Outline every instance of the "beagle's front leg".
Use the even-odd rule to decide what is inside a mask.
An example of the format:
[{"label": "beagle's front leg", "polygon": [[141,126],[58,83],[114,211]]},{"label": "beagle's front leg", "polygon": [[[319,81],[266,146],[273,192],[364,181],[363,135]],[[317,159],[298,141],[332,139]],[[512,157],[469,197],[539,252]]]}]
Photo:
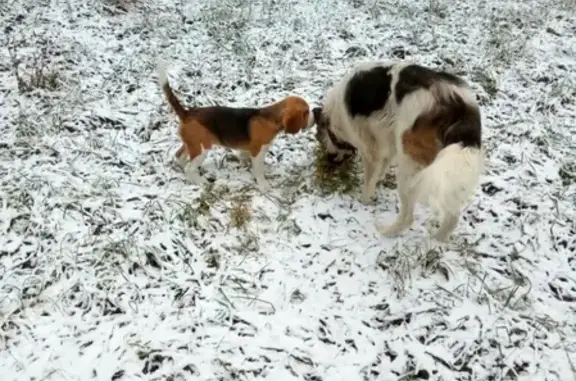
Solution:
[{"label": "beagle's front leg", "polygon": [[257,183],[258,188],[262,191],[269,190],[269,184],[265,178],[264,175],[265,170],[264,163],[265,156],[269,148],[269,143],[261,146],[256,149],[251,149],[252,171]]}]

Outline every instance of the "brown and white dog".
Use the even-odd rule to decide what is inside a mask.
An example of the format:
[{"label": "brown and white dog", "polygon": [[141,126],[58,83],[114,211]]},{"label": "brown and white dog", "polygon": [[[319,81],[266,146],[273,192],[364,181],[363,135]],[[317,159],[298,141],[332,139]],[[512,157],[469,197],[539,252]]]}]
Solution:
[{"label": "brown and white dog", "polygon": [[283,131],[290,134],[295,134],[304,129],[310,127],[314,124],[314,118],[308,103],[302,97],[288,96],[281,101],[261,108],[235,108],[222,106],[194,107],[187,109],[183,107],[169,85],[165,64],[160,63],[157,69],[160,85],[169,103],[180,119],[179,132],[183,145],[177,150],[176,155],[189,180],[197,184],[201,182],[198,170],[210,149],[216,145],[241,150],[243,159],[247,159],[248,153],[251,158],[252,168],[258,187],[262,190],[268,189],[269,185],[264,176],[264,157],[271,143],[278,134]]},{"label": "brown and white dog", "polygon": [[460,213],[474,194],[484,167],[484,157],[481,145],[481,114],[474,95],[463,80],[451,74],[426,68],[413,63],[393,61],[378,61],[360,64],[349,73],[327,93],[323,106],[313,109],[317,126],[316,138],[332,160],[338,162],[348,159],[358,151],[361,155],[364,171],[362,202],[367,203],[373,198],[377,181],[395,158],[397,162],[397,175],[400,210],[395,222],[388,226],[376,225],[381,233],[388,236],[397,235],[412,225],[415,202],[431,206],[439,222],[439,227],[433,236],[440,241],[445,241],[457,226]]}]

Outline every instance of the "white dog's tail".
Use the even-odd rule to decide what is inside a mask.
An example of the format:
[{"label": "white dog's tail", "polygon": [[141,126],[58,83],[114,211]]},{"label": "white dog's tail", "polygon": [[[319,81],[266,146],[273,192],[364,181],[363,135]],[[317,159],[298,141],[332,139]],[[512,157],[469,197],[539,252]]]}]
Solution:
[{"label": "white dog's tail", "polygon": [[428,205],[437,213],[458,216],[462,208],[467,205],[474,194],[478,185],[480,177],[484,169],[484,156],[481,144],[481,118],[478,106],[467,94],[457,91],[450,94],[445,93],[433,110],[422,114],[416,121],[414,125],[416,129],[419,123],[423,123],[429,126],[433,125],[443,147],[436,156],[431,164],[416,174],[412,183],[412,188],[417,192],[416,196],[419,201]]}]

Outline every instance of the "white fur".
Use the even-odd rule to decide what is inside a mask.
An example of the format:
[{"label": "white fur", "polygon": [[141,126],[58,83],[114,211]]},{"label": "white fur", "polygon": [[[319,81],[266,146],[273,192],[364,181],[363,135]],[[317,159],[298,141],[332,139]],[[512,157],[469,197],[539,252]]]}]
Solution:
[{"label": "white fur", "polygon": [[[400,212],[395,221],[389,226],[382,226],[377,223],[378,230],[388,236],[394,236],[409,228],[413,221],[414,206],[417,202],[431,207],[435,213],[440,225],[433,237],[444,242],[456,227],[461,211],[467,204],[474,193],[484,167],[482,150],[470,148],[463,149],[459,144],[452,144],[443,148],[432,163],[427,167],[423,168],[404,153],[401,141],[403,133],[412,127],[417,117],[435,107],[438,97],[444,98],[458,96],[473,107],[478,107],[473,94],[467,87],[443,83],[437,83],[427,90],[418,90],[405,96],[399,105],[396,101],[394,90],[399,79],[399,72],[410,62],[386,61],[362,63],[345,75],[343,79],[328,92],[322,110],[330,119],[331,130],[339,138],[356,147],[361,156],[364,169],[364,183],[361,201],[366,204],[374,197],[376,183],[395,158],[398,163],[397,175]],[[348,113],[345,104],[345,93],[347,84],[354,74],[380,65],[393,67],[390,72],[392,76],[391,91],[388,101],[381,111],[374,113],[369,117],[351,117]],[[326,143],[328,151],[335,146],[328,140]]]},{"label": "white fur", "polygon": [[168,82],[167,70],[167,66],[165,62],[161,60],[160,59],[157,63],[156,71],[159,79],[158,81],[161,88]]},{"label": "white fur", "polygon": [[[197,185],[200,185],[202,181],[199,172],[199,168],[202,164],[208,154],[208,150],[206,150],[202,144],[201,146],[201,153],[193,159],[188,162],[185,166],[185,173],[187,178],[193,183]],[[179,159],[183,162],[181,157],[185,154],[189,154],[185,151]]]},{"label": "white fur", "polygon": [[[251,161],[252,172],[255,178],[258,188],[262,191],[267,191],[270,187],[264,175],[265,171],[265,167],[264,162],[265,156],[269,149],[269,145],[263,145],[256,156],[251,156],[249,152],[243,150],[239,151],[240,160],[245,161],[243,162]],[[188,180],[193,184],[200,185],[202,181],[201,177],[199,174],[199,169],[209,152],[201,145],[201,153],[193,159],[189,161],[189,154],[185,149],[183,152],[177,159],[178,163],[183,169]]]},{"label": "white fur", "polygon": [[185,169],[187,164],[189,161],[189,155],[187,151],[185,150],[183,150],[183,151],[179,157],[177,157],[177,162],[180,167],[184,170]]},{"label": "white fur", "polygon": [[269,189],[269,185],[264,176],[264,162],[265,156],[269,148],[269,145],[262,145],[259,152],[256,156],[252,156],[252,171],[256,180],[258,188],[262,191]]},{"label": "white fur", "polygon": [[306,128],[311,128],[315,123],[314,115],[310,109],[308,120],[308,122]]}]

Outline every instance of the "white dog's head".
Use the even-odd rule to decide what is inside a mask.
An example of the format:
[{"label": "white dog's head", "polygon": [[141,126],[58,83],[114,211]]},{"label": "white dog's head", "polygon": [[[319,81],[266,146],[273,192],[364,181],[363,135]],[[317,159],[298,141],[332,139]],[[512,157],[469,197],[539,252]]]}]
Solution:
[{"label": "white dog's head", "polygon": [[323,150],[326,152],[328,161],[334,164],[339,164],[354,157],[357,151],[355,147],[348,143],[338,138],[332,131],[329,117],[324,114],[321,107],[315,107],[313,110],[314,119],[317,127],[316,130],[316,138]]}]

